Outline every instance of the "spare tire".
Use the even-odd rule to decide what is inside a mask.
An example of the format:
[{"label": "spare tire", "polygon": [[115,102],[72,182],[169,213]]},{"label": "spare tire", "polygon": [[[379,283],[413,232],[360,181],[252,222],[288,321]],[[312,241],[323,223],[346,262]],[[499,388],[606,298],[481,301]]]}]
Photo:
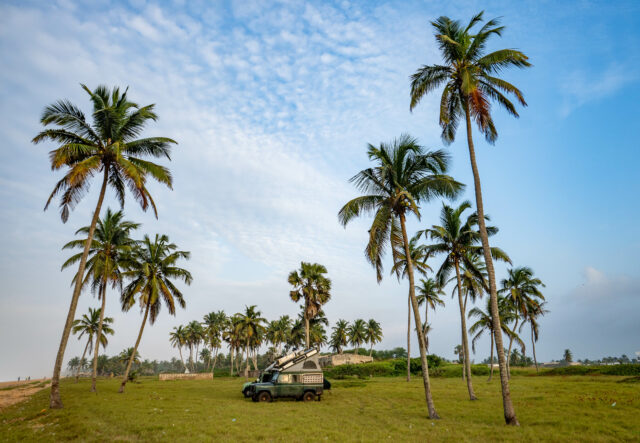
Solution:
[{"label": "spare tire", "polygon": [[331,383],[325,377],[323,380],[323,389],[327,390],[331,390]]}]

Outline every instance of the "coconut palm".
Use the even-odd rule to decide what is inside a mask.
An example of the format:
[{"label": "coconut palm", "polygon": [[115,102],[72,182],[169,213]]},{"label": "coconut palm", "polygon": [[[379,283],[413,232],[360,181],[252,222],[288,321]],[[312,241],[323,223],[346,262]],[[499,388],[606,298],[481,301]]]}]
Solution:
[{"label": "coconut palm", "polygon": [[357,355],[361,344],[366,342],[367,330],[365,321],[361,319],[357,319],[349,326],[348,331],[349,342],[354,346],[354,354]]},{"label": "coconut palm", "polygon": [[322,323],[316,322],[310,325],[310,345],[320,350],[321,348],[327,341],[326,331]]},{"label": "coconut palm", "polygon": [[[497,19],[490,20],[477,31],[472,31],[473,27],[483,21],[483,11],[471,18],[467,26],[443,16],[432,22],[436,40],[444,61],[443,65],[423,66],[412,75],[410,110],[414,108],[425,95],[443,85],[439,121],[442,128],[442,139],[447,143],[453,142],[461,118],[465,118],[468,149],[474,180],[476,203],[483,251],[488,270],[492,316],[495,322],[494,329],[500,330],[497,299],[497,288],[494,269],[490,253],[489,236],[485,225],[482,192],[472,135],[472,118],[488,141],[493,144],[498,136],[491,114],[490,100],[495,101],[512,115],[518,117],[515,105],[503,94],[513,94],[522,105],[526,106],[523,94],[514,85],[496,76],[504,69],[512,67],[522,68],[531,66],[526,55],[519,51],[511,49],[502,49],[486,54],[485,52],[489,38],[494,35],[500,36],[504,28]],[[519,425],[510,395],[506,363],[501,334],[496,334],[505,420],[508,425]]]},{"label": "coconut palm", "polygon": [[538,366],[535,349],[535,344],[538,340],[539,336],[539,328],[538,317],[542,316],[549,312],[545,307],[546,302],[541,303],[532,303],[528,310],[528,321],[530,325],[531,332],[532,350],[534,361],[536,368],[537,373],[538,371]]},{"label": "coconut palm", "polygon": [[[463,300],[462,280],[460,271],[461,263],[469,270],[475,269],[470,257],[478,253],[481,249],[481,242],[480,235],[477,230],[478,216],[474,213],[468,216],[463,223],[463,213],[472,206],[466,200],[455,209],[443,203],[440,219],[441,225],[434,225],[429,229],[418,232],[416,236],[419,237],[423,234],[435,243],[424,246],[430,255],[444,254],[445,258],[437,273],[437,279],[442,286],[446,281],[451,272],[455,271],[461,323],[461,331],[464,368],[469,396],[472,401],[477,399],[474,392],[472,383],[466,320],[465,304]],[[490,254],[495,258],[510,262],[509,258],[501,249],[493,247]],[[497,232],[497,228],[490,226],[486,229],[491,236]]]},{"label": "coconut palm", "polygon": [[271,321],[267,327],[266,334],[268,341],[272,343],[276,349],[277,356],[282,354],[282,345],[287,342],[292,326],[292,319],[287,315],[283,315],[277,320]]},{"label": "coconut palm", "polygon": [[185,364],[182,353],[182,347],[187,344],[188,336],[186,328],[181,325],[179,327],[174,327],[172,332],[170,332],[170,343],[174,348],[178,348],[181,361],[184,368],[186,369],[187,367]]},{"label": "coconut palm", "polygon": [[240,349],[240,337],[235,325],[237,322],[237,314],[228,319],[225,330],[223,332],[222,336],[223,340],[227,342],[229,346],[230,357],[230,376],[233,376],[234,364],[234,357],[238,349]]},{"label": "coconut palm", "polygon": [[[407,274],[409,281],[409,292],[416,325],[422,325],[415,295],[414,272],[409,247],[409,240],[406,229],[406,216],[411,213],[420,218],[419,204],[438,196],[455,197],[464,186],[446,175],[449,158],[443,151],[425,152],[415,139],[406,134],[389,144],[383,143],[378,147],[368,145],[368,158],[376,163],[374,167],[363,170],[350,179],[364,195],[355,198],[347,203],[338,213],[340,223],[345,226],[353,219],[365,213],[374,214],[374,218],[369,234],[369,241],[365,251],[366,257],[376,269],[378,281],[382,280],[383,258],[387,247],[390,247],[396,263],[399,250],[403,248],[407,263]],[[418,336],[426,401],[430,419],[438,417],[432,400],[425,343],[421,327],[418,327]]]},{"label": "coconut palm", "polygon": [[[47,140],[59,145],[49,155],[52,170],[66,169],[65,175],[55,186],[45,206],[45,211],[56,196],[60,195],[61,220],[67,222],[69,214],[88,191],[92,177],[98,173],[102,174],[102,182],[98,199],[87,234],[87,239],[79,263],[77,275],[84,276],[86,262],[106,191],[107,185],[113,189],[120,204],[124,205],[126,186],[144,210],[151,206],[157,215],[155,204],[147,188],[147,181],[149,177],[171,188],[172,180],[170,172],[164,167],[143,159],[143,157],[169,157],[171,146],[176,141],[163,137],[138,138],[149,120],[157,120],[153,105],[140,106],[128,100],[127,91],[122,92],[117,87],[111,90],[105,86],[99,86],[93,91],[81,84],[93,103],[92,124],[86,121],[84,113],[76,106],[67,100],[60,100],[46,107],[41,116],[43,126],[55,126],[39,133],[32,141],[36,144]],[[82,286],[82,278],[78,278],[75,283],[70,305],[53,371],[50,402],[50,408],[63,408],[59,390],[59,377],[64,355]]]},{"label": "coconut palm", "polygon": [[428,315],[429,308],[435,311],[437,305],[444,307],[445,303],[439,296],[444,295],[444,291],[440,285],[432,278],[428,278],[426,279],[421,279],[420,284],[417,288],[417,299],[419,306],[425,303],[425,320],[423,329],[425,337],[427,349],[428,351],[428,337],[427,332],[429,328]]},{"label": "coconut palm", "polygon": [[570,363],[573,361],[572,352],[571,353],[570,349],[565,349],[564,353],[563,354],[563,361],[566,363]]},{"label": "coconut palm", "polygon": [[367,323],[365,327],[365,336],[366,342],[370,343],[370,351],[369,356],[372,357],[372,352],[373,346],[377,343],[381,342],[383,336],[382,329],[380,323],[373,319],[370,319]]},{"label": "coconut palm", "polygon": [[[475,354],[475,344],[483,335],[486,330],[489,333],[491,341],[490,352],[490,361],[491,367],[488,382],[492,379],[493,372],[494,350],[494,342],[495,336],[493,330],[493,321],[490,312],[491,299],[487,299],[487,306],[485,312],[477,307],[472,308],[468,314],[468,319],[478,318],[470,327],[469,332],[472,336],[472,349]],[[513,311],[508,306],[503,297],[499,297],[499,308],[502,332],[506,334],[510,337],[516,334],[510,329],[508,325],[513,319]]]},{"label": "coconut palm", "polygon": [[[134,250],[127,264],[127,270],[122,274],[132,281],[124,288],[121,298],[122,309],[127,312],[137,301],[144,314],[139,333],[133,351],[137,351],[147,320],[153,324],[160,312],[163,300],[170,315],[175,315],[176,302],[183,309],[186,305],[183,295],[171,280],[181,280],[189,286],[192,281],[192,275],[186,270],[175,265],[181,259],[186,259],[190,258],[190,253],[185,251],[178,251],[176,245],[169,242],[169,238],[165,235],[156,234],[153,242],[147,234]],[[133,360],[129,360],[119,391],[123,394]]]},{"label": "coconut palm", "polygon": [[[110,325],[114,322],[112,317],[102,318],[100,310],[89,308],[88,314],[85,314],[79,319],[74,320],[72,327],[72,334],[78,334],[78,341],[85,335],[87,336],[87,343],[85,347],[80,361],[85,361],[87,350],[91,356],[92,349],[92,345],[94,337],[99,337],[99,340],[96,340],[97,345],[102,345],[105,349],[108,343],[107,334],[113,335],[114,332]],[[76,373],[76,382],[78,382],[80,366]]]},{"label": "coconut palm", "polygon": [[[425,275],[431,269],[427,262],[429,255],[423,247],[418,247],[418,238],[412,238],[409,242],[409,254],[415,270],[420,274]],[[407,261],[406,256],[400,248],[395,254],[395,260],[391,272],[392,274],[396,274],[398,278],[403,277],[407,277]],[[410,365],[411,353],[411,298],[408,293],[407,327],[407,374],[406,381],[410,383],[411,377],[411,369]]]},{"label": "coconut palm", "polygon": [[245,378],[248,379],[249,363],[250,358],[249,354],[251,350],[255,350],[259,345],[261,337],[264,333],[264,323],[267,321],[261,316],[261,312],[256,309],[256,305],[246,306],[244,313],[239,313],[234,316],[235,320],[234,327],[241,338],[246,357]]},{"label": "coconut palm", "polygon": [[130,347],[123,350],[118,356],[118,361],[123,364],[127,364],[131,362],[134,364],[140,364],[141,358],[139,352],[132,347]]},{"label": "coconut palm", "polygon": [[333,331],[331,335],[330,344],[333,349],[340,354],[343,354],[343,347],[347,346],[349,341],[348,336],[348,329],[349,325],[347,321],[340,318],[336,323],[332,330]]},{"label": "coconut palm", "polygon": [[[98,220],[89,252],[86,267],[86,274],[83,285],[91,284],[93,291],[97,290],[99,298],[102,302],[98,327],[98,335],[101,334],[105,312],[107,286],[110,282],[113,289],[122,288],[121,268],[123,257],[129,253],[134,242],[130,237],[130,232],[138,228],[140,224],[129,221],[123,219],[124,215],[122,211],[113,212],[109,207],[104,217]],[[96,392],[97,370],[99,351],[98,342],[95,346],[92,369],[92,379],[91,392]],[[86,239],[70,241],[62,249],[79,248],[84,248]],[[69,258],[61,267],[64,269],[80,261],[83,253],[78,253]],[[87,226],[79,229],[76,233],[84,236],[88,234],[90,227]],[[73,280],[79,278],[77,273]]]},{"label": "coconut palm", "polygon": [[[194,320],[189,323],[186,327],[187,333],[187,343],[189,347],[190,352],[189,359],[189,363],[191,367],[191,371],[193,372],[197,371],[198,350],[199,346],[202,341],[204,337],[205,332],[203,327],[199,322]],[[195,347],[195,363],[193,358],[194,352]]]},{"label": "coconut palm", "polygon": [[210,348],[210,351],[213,355],[213,359],[212,372],[215,368],[219,351],[222,341],[222,334],[226,327],[228,319],[224,311],[221,310],[217,312],[212,312],[204,316],[203,321],[205,328],[205,339]]},{"label": "coconut palm", "polygon": [[322,265],[314,263],[301,262],[300,269],[291,272],[288,277],[288,283],[294,287],[290,292],[290,298],[295,302],[303,300],[304,306],[305,342],[306,347],[310,348],[310,336],[309,338],[310,327],[309,323],[330,299],[331,280],[326,277],[327,269]]},{"label": "coconut palm", "polygon": [[296,319],[293,323],[291,329],[288,339],[286,348],[291,349],[298,349],[304,346],[306,341],[306,332],[305,323],[303,319]]},{"label": "coconut palm", "polygon": [[[540,279],[534,277],[532,268],[526,267],[517,267],[508,270],[508,277],[501,281],[501,289],[498,293],[505,294],[506,298],[512,305],[515,312],[515,323],[512,329],[516,332],[520,319],[524,322],[528,321],[529,317],[529,311],[535,311],[540,302],[544,301],[544,297],[539,288],[545,286]],[[507,359],[509,363],[513,341],[513,338],[510,338]]]}]

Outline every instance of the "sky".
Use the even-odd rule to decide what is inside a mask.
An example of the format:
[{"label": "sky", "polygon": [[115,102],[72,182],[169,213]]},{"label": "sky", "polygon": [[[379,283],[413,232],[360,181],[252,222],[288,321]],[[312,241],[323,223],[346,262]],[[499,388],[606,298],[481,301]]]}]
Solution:
[{"label": "sky", "polygon": [[[486,211],[500,231],[491,242],[509,252],[515,266],[530,266],[544,283],[549,312],[541,321],[541,334],[536,349],[539,360],[560,359],[565,348],[571,348],[575,360],[640,352],[640,287],[638,179],[637,103],[640,99],[640,4],[634,1],[606,2],[587,1],[315,2],[199,1],[45,2],[1,0],[0,7],[0,213],[0,380],[50,376],[70,301],[72,270],[59,271],[69,252],[60,250],[78,228],[88,224],[97,199],[97,182],[63,225],[56,206],[43,212],[44,203],[61,173],[50,170],[47,153],[56,146],[29,142],[41,129],[39,118],[44,106],[65,97],[90,114],[89,100],[79,84],[129,87],[129,98],[142,105],[155,103],[159,120],[148,125],[145,136],[165,135],[178,141],[168,165],[174,177],[173,191],[153,183],[149,188],[158,205],[159,219],[144,211],[129,197],[124,207],[126,218],[144,224],[136,235],[164,233],[192,258],[182,264],[193,273],[193,285],[183,288],[187,306],[173,317],[163,310],[155,324],[146,328],[139,350],[144,359],[169,359],[179,355],[167,342],[170,329],[220,309],[231,315],[254,303],[268,319],[297,314],[299,308],[289,300],[287,275],[303,261],[324,263],[333,282],[332,297],[325,310],[332,326],[337,319],[375,318],[382,323],[384,338],[378,349],[406,346],[407,283],[387,274],[380,285],[363,254],[371,219],[361,218],[343,229],[336,212],[358,192],[347,180],[368,164],[366,143],[379,144],[409,132],[427,149],[445,148],[452,156],[451,175],[468,186],[459,201],[473,200],[473,185],[464,134],[448,147],[442,144],[437,118],[440,90],[425,98],[413,112],[409,112],[409,76],[422,65],[440,62],[430,22],[442,14],[465,21],[482,9],[488,17],[501,16],[507,30],[488,49],[517,48],[531,57],[532,69],[503,72],[503,77],[521,88],[528,103],[517,120],[495,107],[494,118],[500,135],[494,147],[474,132]],[[429,315],[433,326],[429,351],[451,359],[460,338],[460,315],[447,287],[446,306]],[[117,293],[109,291],[106,312],[116,320],[106,353],[113,355],[133,345],[142,319],[137,309],[120,313]],[[441,200],[423,204],[421,220],[410,219],[410,233],[437,224]],[[88,291],[80,297],[77,317],[99,301]],[[71,336],[65,360],[82,353],[84,343]],[[484,337],[472,358],[479,362],[489,355],[489,341]],[[497,279],[505,278],[506,266],[497,265]],[[111,193],[104,206],[119,207]]]}]

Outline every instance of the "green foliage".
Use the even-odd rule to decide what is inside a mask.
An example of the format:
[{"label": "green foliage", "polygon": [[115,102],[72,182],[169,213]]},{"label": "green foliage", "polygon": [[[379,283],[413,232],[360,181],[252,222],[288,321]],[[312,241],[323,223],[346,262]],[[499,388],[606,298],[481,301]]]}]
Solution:
[{"label": "green foliage", "polygon": [[[358,364],[350,364],[342,365],[327,369],[325,369],[325,374],[327,378],[343,379],[347,377],[353,376],[361,378],[374,377],[383,377],[400,376],[406,373],[407,367],[407,363],[406,359],[397,359]],[[438,368],[445,361],[440,357],[436,355],[428,355],[429,370]],[[414,358],[410,360],[412,374],[421,374],[421,362],[419,358]]]},{"label": "green foliage", "polygon": [[609,365],[587,366],[567,366],[549,369],[541,372],[541,375],[604,375],[627,376],[640,376],[640,364],[621,364],[619,365]]}]

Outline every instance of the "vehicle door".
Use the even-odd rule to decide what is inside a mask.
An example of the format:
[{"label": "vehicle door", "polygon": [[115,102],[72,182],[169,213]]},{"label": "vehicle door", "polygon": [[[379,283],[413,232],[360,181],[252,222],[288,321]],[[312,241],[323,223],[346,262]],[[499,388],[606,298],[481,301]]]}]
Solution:
[{"label": "vehicle door", "polygon": [[278,376],[277,385],[277,393],[278,397],[288,397],[294,395],[293,391],[292,374],[282,374],[282,373]]}]

